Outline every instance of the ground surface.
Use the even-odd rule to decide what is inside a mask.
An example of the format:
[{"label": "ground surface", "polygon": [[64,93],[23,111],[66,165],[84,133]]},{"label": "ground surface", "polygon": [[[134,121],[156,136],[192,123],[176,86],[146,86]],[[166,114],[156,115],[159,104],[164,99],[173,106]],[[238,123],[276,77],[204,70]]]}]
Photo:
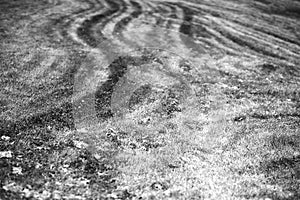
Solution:
[{"label": "ground surface", "polygon": [[0,199],[300,199],[300,27],[300,1],[284,0],[203,0],[171,1],[153,0],[0,0]]}]

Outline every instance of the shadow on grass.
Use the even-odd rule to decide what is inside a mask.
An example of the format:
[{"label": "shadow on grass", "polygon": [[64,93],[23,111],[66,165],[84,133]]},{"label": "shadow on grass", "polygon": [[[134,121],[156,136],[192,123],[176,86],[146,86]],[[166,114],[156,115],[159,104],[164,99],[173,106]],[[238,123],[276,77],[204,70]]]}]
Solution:
[{"label": "shadow on grass", "polygon": [[284,197],[274,197],[274,199],[286,199],[284,200],[293,199],[300,199],[300,155],[296,154],[293,156],[286,156],[280,151],[283,149],[292,149],[296,150],[300,148],[300,135],[293,135],[289,136],[285,135],[280,136],[273,136],[269,138],[269,142],[272,148],[278,151],[277,158],[270,159],[263,162],[260,166],[260,170],[266,175],[267,179],[271,184],[278,185],[289,195]]}]

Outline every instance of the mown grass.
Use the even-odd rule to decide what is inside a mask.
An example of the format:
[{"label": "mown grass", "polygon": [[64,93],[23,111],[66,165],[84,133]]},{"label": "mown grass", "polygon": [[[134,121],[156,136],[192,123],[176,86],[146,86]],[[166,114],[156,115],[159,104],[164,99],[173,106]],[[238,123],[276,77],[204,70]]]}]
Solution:
[{"label": "mown grass", "polygon": [[[252,199],[296,199],[300,196],[299,171],[300,140],[299,133],[299,118],[297,114],[297,91],[296,82],[285,89],[289,95],[279,94],[281,83],[277,76],[265,74],[274,84],[265,84],[263,78],[254,76],[251,72],[232,78],[233,74],[238,72],[232,70],[226,73],[220,73],[218,79],[201,81],[194,81],[192,86],[194,93],[178,104],[175,98],[169,98],[167,93],[149,93],[147,98],[135,101],[128,110],[124,109],[123,113],[104,122],[84,129],[72,129],[58,130],[41,126],[18,131],[7,141],[1,140],[1,150],[11,150],[13,158],[1,158],[6,167],[2,168],[4,176],[1,186],[6,198],[61,199]],[[217,67],[202,72],[205,78],[207,74],[218,74]],[[23,174],[15,174],[13,167],[20,167]]]},{"label": "mown grass", "polygon": [[[256,103],[246,100],[234,105],[216,89],[208,98],[214,102],[210,105],[211,111],[204,113],[198,98],[191,99],[183,106],[181,112],[175,112],[168,116],[160,115],[159,117],[148,114],[149,106],[141,106],[134,111],[112,120],[94,131],[91,135],[104,135],[117,145],[118,152],[115,156],[117,163],[118,174],[116,178],[117,188],[106,197],[119,198],[125,194],[131,199],[261,199],[292,199],[298,195],[297,175],[292,179],[284,178],[277,182],[270,180],[280,174],[285,174],[291,177],[293,173],[297,173],[295,161],[284,173],[278,167],[270,166],[274,160],[297,157],[299,153],[299,139],[297,127],[292,125],[283,127],[283,122],[279,123],[274,118],[266,121],[258,120],[246,114],[250,110],[258,107]],[[92,142],[97,148],[102,147],[102,143]],[[247,117],[238,117],[241,113]],[[293,183],[293,187],[289,187],[288,183]],[[286,119],[287,123],[293,119]]]}]

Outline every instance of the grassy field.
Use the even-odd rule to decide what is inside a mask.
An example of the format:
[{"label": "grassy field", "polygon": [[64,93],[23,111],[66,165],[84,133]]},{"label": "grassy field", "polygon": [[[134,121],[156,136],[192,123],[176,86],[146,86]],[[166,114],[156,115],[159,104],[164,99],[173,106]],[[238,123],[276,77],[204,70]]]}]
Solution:
[{"label": "grassy field", "polygon": [[[46,1],[23,0],[2,0],[0,4],[0,200],[21,199],[199,199],[244,199],[285,200],[300,199],[300,119],[299,16],[298,11],[300,6],[298,1],[192,1],[108,1],[52,0]],[[144,52],[136,46],[151,47]],[[124,53],[129,57],[119,57],[118,51]],[[148,51],[153,51],[157,50],[152,59]]]}]

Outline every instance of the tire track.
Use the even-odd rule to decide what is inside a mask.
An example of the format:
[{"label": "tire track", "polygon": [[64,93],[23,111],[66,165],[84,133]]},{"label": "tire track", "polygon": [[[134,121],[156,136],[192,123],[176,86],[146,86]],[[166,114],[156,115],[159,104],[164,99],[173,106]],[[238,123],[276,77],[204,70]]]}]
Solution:
[{"label": "tire track", "polygon": [[97,32],[97,36],[101,39],[100,41],[93,37],[92,29],[94,25],[99,23],[103,20],[106,19],[106,21],[102,22],[101,28],[102,27],[104,27],[106,23],[110,20],[112,19],[108,18],[108,17],[118,12],[119,12],[120,15],[126,8],[123,4],[119,4],[113,1],[108,1],[110,2],[107,2],[109,6],[108,10],[103,12],[104,13],[94,15],[89,19],[85,20],[78,29],[77,32],[78,36],[84,40],[88,45],[95,48],[98,44],[96,43],[101,42],[106,39],[102,34],[101,32]]},{"label": "tire track", "polygon": [[[199,112],[210,112],[209,108],[216,109],[221,105],[212,105],[221,99],[234,104],[233,109],[241,110],[250,109],[258,102],[262,104],[262,111],[267,107],[271,112],[264,114],[252,114],[238,121],[242,124],[245,119],[268,122],[274,119],[298,120],[297,110],[299,102],[296,93],[299,76],[300,28],[298,11],[299,1],[271,1],[217,0],[189,1],[169,0],[56,0],[38,1],[30,0],[9,2],[5,0],[0,3],[1,70],[0,117],[2,132],[17,135],[20,130],[33,130],[38,126],[62,130],[66,128],[72,130],[99,124],[104,126],[120,116],[136,118],[138,111],[160,112],[171,118],[172,114],[181,112],[181,104],[197,95],[199,109],[191,112],[197,119]],[[209,130],[228,122],[225,115],[219,122],[211,123],[211,127],[191,121],[191,131],[200,131],[202,125],[208,129],[204,143],[211,138]],[[102,155],[107,161],[119,153],[117,133],[111,133],[112,140],[110,150],[116,154]],[[210,164],[194,172],[198,175],[212,172]],[[205,144],[208,149],[219,144],[215,139]],[[150,109],[154,102],[159,104],[161,110]],[[109,190],[113,190],[114,183],[108,182]],[[176,164],[170,163],[171,168],[176,172]],[[227,172],[217,174],[226,179]],[[226,189],[223,183],[216,181],[222,189]],[[110,167],[113,173],[117,171],[117,167]],[[236,188],[228,187],[230,191],[236,192]],[[210,181],[210,174],[207,179],[204,186]],[[216,135],[223,130],[215,129]],[[288,108],[284,112],[277,108]],[[191,63],[181,64],[188,59]],[[290,95],[281,94],[281,90]],[[129,173],[129,182],[133,181]],[[224,163],[219,163],[222,170]],[[232,180],[237,177],[232,173]],[[103,142],[108,140],[103,136]],[[218,160],[211,163],[222,162]],[[182,115],[191,114],[187,112]]]},{"label": "tire track", "polygon": [[[97,51],[105,54],[106,59],[112,61],[120,55],[132,51],[137,48],[146,47],[166,48],[185,56],[193,61],[197,55],[214,52],[221,54],[225,53],[252,58],[260,57],[272,59],[278,59],[282,62],[290,63],[294,60],[288,60],[292,57],[293,59],[297,57],[297,50],[299,46],[278,38],[274,39],[267,36],[261,31],[252,29],[247,21],[238,20],[235,16],[245,12],[250,13],[244,6],[237,5],[233,2],[229,2],[219,5],[214,1],[210,2],[205,1],[201,3],[184,2],[136,1],[131,0],[127,1],[103,1],[102,3],[107,5],[107,11],[92,16],[83,21],[77,30],[77,34],[88,46]],[[285,46],[293,46],[292,50],[273,48],[274,43]],[[111,89],[117,82],[111,82],[111,77],[107,76],[108,83],[112,84]],[[107,74],[114,74],[113,70],[108,68]],[[100,66],[99,70],[102,70],[104,66]],[[101,94],[96,97],[100,98]]]}]

